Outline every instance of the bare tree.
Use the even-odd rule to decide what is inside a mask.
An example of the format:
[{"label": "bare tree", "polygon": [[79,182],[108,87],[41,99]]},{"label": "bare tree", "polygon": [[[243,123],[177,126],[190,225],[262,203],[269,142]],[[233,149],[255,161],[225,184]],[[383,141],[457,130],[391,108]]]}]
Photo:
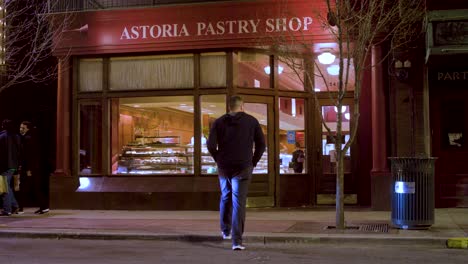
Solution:
[{"label": "bare tree", "polygon": [[[332,131],[325,121],[322,114],[316,115],[321,117],[321,122],[332,139],[335,146],[336,156],[336,229],[345,229],[344,210],[344,160],[346,152],[350,149],[357,135],[360,113],[359,104],[361,96],[361,79],[363,72],[379,64],[395,51],[406,48],[421,36],[424,27],[425,7],[425,0],[324,0],[327,9],[326,16],[318,15],[318,19],[324,29],[332,34],[337,46],[337,55],[339,70],[337,88],[332,91],[326,76],[320,69],[320,65],[315,61],[310,65],[298,63],[297,57],[303,57],[305,62],[313,55],[311,50],[312,44],[303,36],[281,36],[277,35],[270,37],[271,48],[273,54],[279,55],[280,61],[293,70],[306,87],[312,87],[316,109],[321,114],[321,109],[317,95],[314,90],[314,81],[318,78],[323,79],[330,98],[337,110],[336,131]],[[343,108],[345,96],[349,93],[353,93],[353,105],[354,111],[351,120],[350,140],[343,142]],[[369,58],[373,45],[386,44],[387,48],[384,52],[382,61],[371,61]],[[350,89],[352,85],[351,80],[355,80],[354,90]],[[282,8],[287,12],[287,0]]]},{"label": "bare tree", "polygon": [[1,7],[2,19],[1,17],[2,29],[1,35],[2,42],[1,53],[3,58],[1,59],[2,69],[1,68],[2,81],[0,84],[0,92],[9,87],[14,85],[28,82],[39,83],[56,79],[57,75],[57,64],[56,60],[52,55],[56,47],[57,40],[61,39],[72,19],[72,15],[65,13],[59,16],[49,16],[50,5],[55,1],[27,0],[4,0]]}]

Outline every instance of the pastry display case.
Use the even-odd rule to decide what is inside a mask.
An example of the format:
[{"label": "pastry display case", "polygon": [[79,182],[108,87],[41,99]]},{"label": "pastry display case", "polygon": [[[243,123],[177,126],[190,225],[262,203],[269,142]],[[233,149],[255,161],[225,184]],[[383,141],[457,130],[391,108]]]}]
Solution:
[{"label": "pastry display case", "polygon": [[188,152],[189,146],[180,145],[179,137],[139,137],[134,141],[124,146],[118,160],[117,174],[180,174],[193,173],[193,153]]}]

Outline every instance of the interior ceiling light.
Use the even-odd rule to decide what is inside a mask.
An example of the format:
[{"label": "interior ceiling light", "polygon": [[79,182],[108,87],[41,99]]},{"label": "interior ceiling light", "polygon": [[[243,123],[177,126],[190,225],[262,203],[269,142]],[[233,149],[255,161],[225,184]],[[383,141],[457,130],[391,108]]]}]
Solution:
[{"label": "interior ceiling light", "polygon": [[[264,67],[264,69],[265,73],[269,75],[271,71],[270,66],[268,66]],[[282,73],[284,69],[282,66],[278,66],[278,74],[282,74]]]},{"label": "interior ceiling light", "polygon": [[335,60],[336,56],[329,52],[330,51],[325,51],[327,52],[324,52],[320,55],[318,57],[319,63],[327,65],[333,63]]},{"label": "interior ceiling light", "polygon": [[[347,106],[342,106],[341,109],[342,111],[340,112],[345,113],[347,109]],[[336,112],[338,112],[338,109],[335,105],[334,110]]]},{"label": "interior ceiling light", "polygon": [[328,67],[327,66],[327,70],[328,74],[333,75],[335,76],[339,74],[340,67],[337,65],[332,65]]}]

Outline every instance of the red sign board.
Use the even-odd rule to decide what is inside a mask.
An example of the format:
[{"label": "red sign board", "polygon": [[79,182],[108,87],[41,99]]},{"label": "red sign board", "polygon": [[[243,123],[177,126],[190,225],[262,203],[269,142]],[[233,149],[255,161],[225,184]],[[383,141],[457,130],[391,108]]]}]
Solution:
[{"label": "red sign board", "polygon": [[[283,36],[289,38],[300,38],[304,41],[317,42],[325,42],[330,39],[329,33],[323,31],[320,24],[320,17],[327,17],[324,13],[325,8],[323,0],[293,0],[285,1],[263,0],[265,1],[209,3],[185,5],[176,5],[137,9],[113,10],[86,12],[78,14],[75,24],[76,29],[70,29],[60,43],[57,53],[68,53],[72,48],[72,54],[86,54],[165,50],[192,49],[219,47],[239,47],[264,45],[278,36]],[[75,30],[80,28],[86,30]]]}]

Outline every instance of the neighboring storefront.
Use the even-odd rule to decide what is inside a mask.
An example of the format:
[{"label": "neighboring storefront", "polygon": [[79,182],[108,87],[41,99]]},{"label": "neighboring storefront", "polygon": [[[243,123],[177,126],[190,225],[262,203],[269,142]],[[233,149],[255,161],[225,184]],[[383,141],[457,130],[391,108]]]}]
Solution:
[{"label": "neighboring storefront", "polygon": [[[82,12],[77,14],[76,22],[62,41],[56,55],[59,59],[57,131],[57,156],[56,171],[51,181],[51,206],[57,208],[114,209],[217,209],[219,193],[216,165],[208,153],[205,145],[211,123],[227,111],[226,100],[229,95],[238,94],[244,96],[246,112],[256,117],[261,124],[267,140],[267,150],[255,170],[248,197],[248,207],[292,207],[334,203],[335,183],[335,165],[333,145],[327,131],[323,129],[317,114],[311,88],[303,85],[300,77],[265,48],[269,38],[283,34],[300,37],[311,44],[311,52],[318,56],[324,47],[331,51],[335,47],[330,35],[322,29],[316,16],[325,10],[321,1],[287,1],[287,5],[282,1],[244,1],[182,5],[172,5],[147,8]],[[356,143],[345,157],[345,203],[370,206],[371,185],[370,172],[372,168],[371,123],[371,102],[371,78],[382,78],[384,70],[367,72],[363,78],[360,130]],[[325,85],[317,78],[315,86],[324,119],[332,129],[336,118],[336,111],[326,92],[319,88]],[[353,109],[352,92],[343,109],[345,140],[348,140]],[[298,148],[306,152],[303,171],[295,171],[290,165],[292,153]],[[336,74],[323,64],[330,87],[336,86]],[[317,57],[297,57],[297,64],[308,65]]]},{"label": "neighboring storefront", "polygon": [[428,20],[427,53],[427,73],[430,102],[430,116],[432,140],[432,155],[437,157],[436,168],[436,207],[468,207],[468,169],[466,165],[468,158],[468,71],[468,9],[462,9],[458,10],[437,10],[429,12]]}]

